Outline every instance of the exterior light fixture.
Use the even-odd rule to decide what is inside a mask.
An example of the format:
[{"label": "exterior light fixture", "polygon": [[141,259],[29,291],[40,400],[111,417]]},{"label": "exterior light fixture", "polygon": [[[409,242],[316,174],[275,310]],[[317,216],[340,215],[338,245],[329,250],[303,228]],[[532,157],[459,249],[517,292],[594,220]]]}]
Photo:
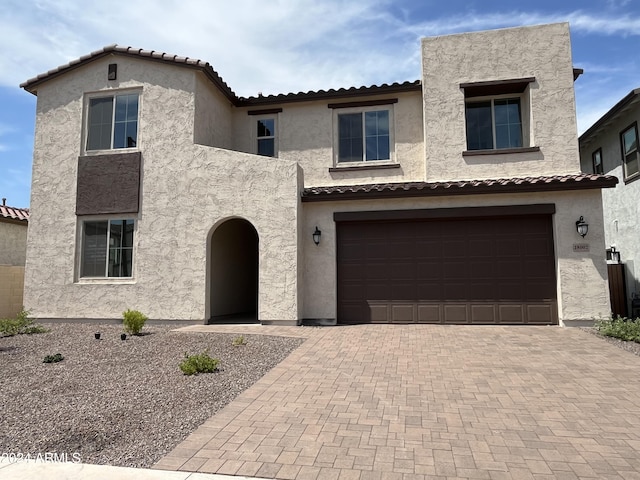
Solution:
[{"label": "exterior light fixture", "polygon": [[315,230],[312,235],[314,243],[317,245],[315,246],[319,245],[320,242],[321,232],[316,225]]},{"label": "exterior light fixture", "polygon": [[582,217],[581,215],[578,221],[576,221],[576,227],[578,234],[582,236],[584,238],[586,235],[588,231],[588,223],[584,221],[583,215]]},{"label": "exterior light fixture", "polygon": [[617,264],[620,263],[620,252],[618,251],[614,245],[612,245],[610,249],[610,253],[611,259],[612,262]]}]

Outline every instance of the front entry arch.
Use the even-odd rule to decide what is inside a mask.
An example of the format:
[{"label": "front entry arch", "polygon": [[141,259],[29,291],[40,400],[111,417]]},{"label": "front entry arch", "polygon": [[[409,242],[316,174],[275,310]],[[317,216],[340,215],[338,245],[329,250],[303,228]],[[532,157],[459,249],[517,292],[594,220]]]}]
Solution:
[{"label": "front entry arch", "polygon": [[215,229],[210,241],[210,289],[209,293],[210,303],[210,316],[209,323],[228,322],[258,322],[258,235],[256,230],[250,222],[239,218],[234,218],[224,222]]}]

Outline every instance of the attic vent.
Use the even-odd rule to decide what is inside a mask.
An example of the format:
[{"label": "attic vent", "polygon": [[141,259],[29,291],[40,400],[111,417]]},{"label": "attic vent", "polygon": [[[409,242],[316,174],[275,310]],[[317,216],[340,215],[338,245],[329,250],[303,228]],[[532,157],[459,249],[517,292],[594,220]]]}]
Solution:
[{"label": "attic vent", "polygon": [[109,64],[108,67],[108,80],[116,80],[117,76],[117,64]]}]

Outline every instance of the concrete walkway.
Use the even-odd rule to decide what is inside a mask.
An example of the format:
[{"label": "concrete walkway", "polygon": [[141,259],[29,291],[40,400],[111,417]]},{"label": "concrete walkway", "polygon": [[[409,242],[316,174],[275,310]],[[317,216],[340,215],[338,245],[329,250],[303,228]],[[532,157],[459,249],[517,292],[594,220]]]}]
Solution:
[{"label": "concrete walkway", "polygon": [[284,361],[207,422],[154,466],[160,469],[286,479],[324,480],[365,479],[574,479],[579,478],[640,479],[640,357],[617,348],[581,330],[552,327],[493,327],[406,325],[369,325],[348,327],[197,327],[211,331],[304,335],[310,338]]}]

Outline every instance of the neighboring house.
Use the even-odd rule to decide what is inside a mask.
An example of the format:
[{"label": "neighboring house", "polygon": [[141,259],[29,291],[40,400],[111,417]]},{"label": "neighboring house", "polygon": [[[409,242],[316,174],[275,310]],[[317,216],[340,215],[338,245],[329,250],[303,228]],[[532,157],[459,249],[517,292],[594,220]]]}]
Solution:
[{"label": "neighboring house", "polygon": [[0,319],[13,317],[22,309],[23,301],[24,271],[26,252],[29,209],[11,207],[6,205],[6,201],[4,197],[0,206]]},{"label": "neighboring house", "polygon": [[610,263],[621,263],[621,281],[612,285],[613,289],[621,289],[623,306],[615,314],[640,316],[637,301],[633,310],[631,304],[634,298],[640,294],[640,181],[640,152],[639,148],[640,88],[633,90],[607,112],[586,131],[579,138],[581,164],[582,171],[588,173],[605,174],[617,177],[620,181],[616,187],[603,192],[603,207],[605,238],[608,259]]},{"label": "neighboring house", "polygon": [[[125,308],[136,308],[156,319],[216,321],[238,316],[270,323],[297,324],[304,321],[349,323],[376,322],[568,324],[609,314],[600,189],[616,185],[615,177],[580,174],[569,27],[566,23],[426,38],[422,42],[422,80],[357,88],[238,98],[207,62],[150,51],[111,45],[25,82],[21,87],[38,96],[30,228],[26,274],[26,304],[38,318],[118,319]],[[590,226],[585,239],[577,234],[576,222],[582,217]]]}]

